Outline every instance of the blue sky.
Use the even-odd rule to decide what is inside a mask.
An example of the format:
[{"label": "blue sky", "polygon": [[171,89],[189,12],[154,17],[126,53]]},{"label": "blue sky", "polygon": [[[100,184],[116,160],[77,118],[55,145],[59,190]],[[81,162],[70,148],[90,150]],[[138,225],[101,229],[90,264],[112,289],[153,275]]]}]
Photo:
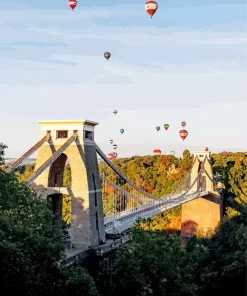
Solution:
[{"label": "blue sky", "polygon": [[[246,35],[247,9],[245,0],[175,0],[159,1],[159,9],[151,21],[144,8],[145,1],[135,0],[120,1],[106,0],[97,0],[89,2],[78,0],[78,6],[73,12],[69,9],[67,1],[55,0],[49,1],[12,0],[1,4],[0,19],[0,141],[10,146],[6,157],[18,157],[39,139],[40,132],[37,120],[76,119],[88,119],[100,122],[96,130],[96,142],[107,153],[113,150],[108,139],[113,139],[118,146],[119,156],[143,155],[152,153],[153,149],[160,148],[165,154],[173,150],[179,155],[184,149],[197,150],[204,149],[207,145],[213,152],[226,151],[246,151],[247,142],[246,123],[247,97],[247,39]],[[178,134],[182,120],[187,122],[188,137],[183,143]],[[155,131],[158,124],[162,127],[165,122],[170,124],[170,130]],[[110,51],[113,55],[107,62],[103,57],[104,51]],[[120,111],[116,117],[111,114],[114,108]],[[125,133],[121,135],[119,129],[124,127]]]}]

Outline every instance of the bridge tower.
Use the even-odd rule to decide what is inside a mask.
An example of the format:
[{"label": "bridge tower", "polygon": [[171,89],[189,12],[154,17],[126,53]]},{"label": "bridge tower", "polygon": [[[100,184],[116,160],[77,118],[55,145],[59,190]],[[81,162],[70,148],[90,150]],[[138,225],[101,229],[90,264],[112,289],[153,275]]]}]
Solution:
[{"label": "bridge tower", "polygon": [[[48,132],[50,137],[48,141],[38,148],[35,172],[41,172],[35,179],[33,184],[37,191],[45,198],[54,196],[56,200],[61,200],[57,204],[57,212],[61,211],[61,204],[62,194],[66,194],[70,196],[72,200],[72,220],[71,224],[72,240],[72,247],[85,250],[91,247],[95,247],[105,241],[104,218],[103,212],[101,183],[94,139],[94,128],[98,123],[86,120],[76,120],[72,121],[39,121],[43,138]],[[69,161],[71,172],[72,182],[71,187],[65,187],[63,183],[63,172],[67,161]],[[60,151],[57,158],[44,171],[40,170],[45,163]],[[70,141],[74,134],[76,140]]]},{"label": "bridge tower", "polygon": [[215,230],[221,219],[221,197],[219,193],[215,191],[214,186],[214,180],[212,168],[209,151],[193,151],[194,163],[192,168],[190,182],[189,186],[192,186],[190,192],[207,192],[207,196],[200,197],[182,205],[181,228],[181,236],[184,245],[186,245],[190,237],[197,235],[205,235],[209,231]]}]

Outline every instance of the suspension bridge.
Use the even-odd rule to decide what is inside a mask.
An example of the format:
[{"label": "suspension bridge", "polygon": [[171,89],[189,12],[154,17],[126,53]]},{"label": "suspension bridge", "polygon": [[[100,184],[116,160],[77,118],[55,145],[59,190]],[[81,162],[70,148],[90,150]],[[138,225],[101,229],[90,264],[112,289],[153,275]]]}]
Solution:
[{"label": "suspension bridge", "polygon": [[[5,170],[9,173],[13,171],[36,151],[37,155],[34,172],[26,183],[27,186],[31,186],[44,198],[53,200],[55,216],[58,220],[62,219],[62,198],[64,194],[71,196],[71,232],[73,250],[83,251],[94,248],[98,253],[116,246],[117,242],[106,239],[107,234],[121,234],[134,225],[139,218],[144,219],[151,218],[177,206],[182,205],[182,225],[181,236],[187,238],[201,231],[205,232],[209,229],[215,228],[221,219],[220,202],[220,195],[216,190],[210,160],[210,154],[207,150],[194,152],[194,159],[191,171],[179,187],[165,197],[158,198],[146,192],[125,176],[107,157],[94,140],[95,127],[98,123],[87,120],[75,120],[71,121],[40,121],[41,131],[41,139],[32,147]],[[100,173],[97,159],[99,155],[115,174],[115,180],[109,180],[104,173]],[[63,185],[63,173],[67,160],[70,165],[72,180],[71,186],[67,187]],[[119,244],[124,243],[128,239],[122,240]]]}]

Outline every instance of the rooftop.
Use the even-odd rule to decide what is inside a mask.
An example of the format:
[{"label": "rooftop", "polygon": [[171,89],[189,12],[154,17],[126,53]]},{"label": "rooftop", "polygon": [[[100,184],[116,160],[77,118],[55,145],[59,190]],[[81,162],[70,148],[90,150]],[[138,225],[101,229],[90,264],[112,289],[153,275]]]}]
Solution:
[{"label": "rooftop", "polygon": [[66,125],[78,124],[87,125],[98,125],[98,122],[94,122],[94,121],[78,119],[79,120],[50,120],[42,121],[38,121],[38,123],[42,125],[49,124],[57,124],[61,125],[59,124]]}]

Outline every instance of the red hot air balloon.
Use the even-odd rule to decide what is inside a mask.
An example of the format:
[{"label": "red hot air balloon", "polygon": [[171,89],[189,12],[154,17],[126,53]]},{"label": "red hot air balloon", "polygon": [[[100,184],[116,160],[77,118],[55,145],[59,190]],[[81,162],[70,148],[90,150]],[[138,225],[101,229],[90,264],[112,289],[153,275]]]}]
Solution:
[{"label": "red hot air balloon", "polygon": [[118,154],[116,152],[112,152],[112,154],[114,157],[115,160]]},{"label": "red hot air balloon", "polygon": [[205,149],[205,152],[209,152],[209,150],[207,146]]},{"label": "red hot air balloon", "polygon": [[184,129],[182,130],[180,130],[179,134],[183,141],[185,140],[188,135],[188,131]]},{"label": "red hot air balloon", "polygon": [[113,153],[109,153],[108,155],[108,159],[111,161],[114,160],[115,157],[114,157]]},{"label": "red hot air balloon", "polygon": [[154,155],[161,155],[161,150],[157,149],[153,150]]},{"label": "red hot air balloon", "polygon": [[148,1],[147,3],[146,1],[145,8],[145,9],[150,16],[152,18],[155,13],[156,12],[158,8],[158,4],[154,1]]},{"label": "red hot air balloon", "polygon": [[77,4],[77,0],[69,0],[68,4],[71,9],[74,10],[76,8]]}]

